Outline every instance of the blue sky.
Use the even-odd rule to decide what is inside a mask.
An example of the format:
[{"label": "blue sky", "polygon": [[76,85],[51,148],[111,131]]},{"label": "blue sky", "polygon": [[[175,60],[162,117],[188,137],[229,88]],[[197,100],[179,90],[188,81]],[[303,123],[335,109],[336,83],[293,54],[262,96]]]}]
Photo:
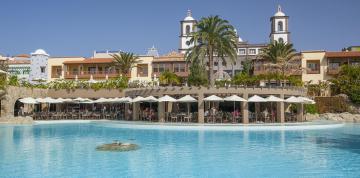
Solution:
[{"label": "blue sky", "polygon": [[352,45],[360,45],[360,0],[304,0],[298,1],[286,0],[220,0],[216,1],[210,0],[175,0],[133,0],[129,1],[107,0],[0,0],[0,53],[4,55],[13,55],[32,52],[38,48],[44,48],[51,56],[91,56],[94,50],[114,50],[118,49],[143,54],[154,44],[162,55],[178,48],[179,42],[179,21],[185,17],[187,9],[191,9],[195,18],[199,19],[204,16],[218,15],[230,21],[237,29],[240,36],[251,43],[260,43],[267,42],[270,30],[270,23],[269,19],[276,11],[277,5],[281,4],[283,11],[290,16],[289,26],[291,33],[291,38],[297,50],[337,50]]}]

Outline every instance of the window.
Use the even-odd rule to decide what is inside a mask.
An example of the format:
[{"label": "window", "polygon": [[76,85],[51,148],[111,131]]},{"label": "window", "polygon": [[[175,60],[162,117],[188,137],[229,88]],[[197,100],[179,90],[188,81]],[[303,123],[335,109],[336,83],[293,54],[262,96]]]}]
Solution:
[{"label": "window", "polygon": [[40,69],[41,73],[45,73],[46,66],[45,68],[45,66],[41,66]]},{"label": "window", "polygon": [[214,66],[218,66],[218,62],[214,62]]},{"label": "window", "polygon": [[54,78],[59,78],[62,74],[62,67],[60,66],[52,66],[51,77]]},{"label": "window", "polygon": [[284,42],[283,38],[279,38],[278,41],[280,43],[284,43]]},{"label": "window", "polygon": [[329,63],[329,68],[332,69],[338,69],[340,67],[340,63]]},{"label": "window", "polygon": [[148,64],[138,64],[137,67],[137,76],[142,77],[147,77],[148,75]]},{"label": "window", "polygon": [[243,49],[239,49],[239,55],[245,55],[246,54],[246,50],[242,48]]},{"label": "window", "polygon": [[73,68],[72,72],[74,76],[75,75],[78,75],[78,68]]},{"label": "window", "polygon": [[91,74],[95,74],[96,72],[96,67],[88,67],[88,73]]},{"label": "window", "polygon": [[179,63],[175,64],[174,65],[174,72],[185,72],[185,64]]},{"label": "window", "polygon": [[307,62],[307,74],[320,74],[320,60],[310,60],[308,61]]},{"label": "window", "polygon": [[190,25],[186,25],[186,35],[189,35],[190,33]]},{"label": "window", "polygon": [[159,64],[158,71],[159,72],[164,72],[165,70],[165,64]]},{"label": "window", "polygon": [[249,54],[253,54],[252,55],[256,54],[256,49],[249,49]]},{"label": "window", "polygon": [[280,21],[278,23],[278,31],[283,31],[283,23],[284,22]]}]

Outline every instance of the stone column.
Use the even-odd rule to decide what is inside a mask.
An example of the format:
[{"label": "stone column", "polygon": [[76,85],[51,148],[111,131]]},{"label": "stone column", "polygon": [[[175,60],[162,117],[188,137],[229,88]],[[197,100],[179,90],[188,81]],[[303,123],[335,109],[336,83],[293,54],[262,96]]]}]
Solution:
[{"label": "stone column", "polygon": [[[276,113],[277,117],[277,122],[282,123],[286,122],[285,121],[285,113],[284,106],[284,102],[277,102],[277,115]],[[280,98],[283,99],[284,99],[284,94],[280,94]]]},{"label": "stone column", "polygon": [[203,98],[204,100],[204,94],[202,93],[198,93],[198,123],[204,123],[205,119],[204,121],[204,103]]},{"label": "stone column", "polygon": [[255,116],[257,122],[259,118],[259,116],[260,112],[261,114],[260,106],[260,102],[256,102],[254,103],[255,105]]},{"label": "stone column", "polygon": [[130,106],[129,107],[130,103],[125,103],[124,114],[124,118],[122,119],[127,120],[129,120],[127,119],[131,116],[128,115],[128,110]]},{"label": "stone column", "polygon": [[304,121],[303,118],[303,104],[301,103],[302,104],[297,104],[297,121],[303,122]]},{"label": "stone column", "polygon": [[133,103],[133,114],[132,118],[134,121],[139,120],[139,115],[140,107],[140,103],[136,102],[137,103]]},{"label": "stone column", "polygon": [[[241,102],[242,113],[243,123],[243,124],[247,124],[249,123],[249,119],[248,106],[248,102]],[[243,94],[243,98],[247,100],[248,99],[248,95],[249,94],[245,93]]]},{"label": "stone column", "polygon": [[159,102],[158,105],[158,116],[159,122],[165,122],[165,102]]}]

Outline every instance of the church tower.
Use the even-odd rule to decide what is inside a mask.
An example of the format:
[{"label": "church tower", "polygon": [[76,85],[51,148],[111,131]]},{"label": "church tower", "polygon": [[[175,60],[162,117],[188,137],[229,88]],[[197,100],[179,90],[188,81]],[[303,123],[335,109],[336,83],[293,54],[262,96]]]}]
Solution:
[{"label": "church tower", "polygon": [[290,33],[288,29],[288,22],[289,16],[287,16],[283,13],[280,5],[279,4],[277,12],[270,18],[271,23],[271,27],[270,40],[271,42],[278,41],[278,42],[291,43],[290,38]]},{"label": "church tower", "polygon": [[179,53],[185,53],[187,49],[188,49],[194,45],[192,44],[191,44],[189,40],[191,39],[191,33],[194,32],[195,28],[196,21],[192,16],[191,10],[188,10],[187,13],[187,17],[184,18],[184,20],[180,21],[181,28],[180,33],[180,37],[179,35],[180,41]]}]

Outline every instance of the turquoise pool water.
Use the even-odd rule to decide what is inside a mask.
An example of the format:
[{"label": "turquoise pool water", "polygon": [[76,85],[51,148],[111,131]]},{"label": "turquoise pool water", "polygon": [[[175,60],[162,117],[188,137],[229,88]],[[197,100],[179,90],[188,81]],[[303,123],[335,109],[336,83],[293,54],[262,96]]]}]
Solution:
[{"label": "turquoise pool water", "polygon": [[[290,177],[360,177],[360,124],[349,124],[335,128],[308,130],[299,129],[295,130],[231,130],[224,131],[205,129],[186,131],[182,128],[174,130],[157,127],[146,129],[141,127],[133,128],[129,125],[102,123],[41,124],[32,126],[0,126],[0,177],[154,177]],[[139,150],[131,152],[101,152],[94,150],[97,145],[114,141],[113,140],[135,143],[141,146]]]}]

